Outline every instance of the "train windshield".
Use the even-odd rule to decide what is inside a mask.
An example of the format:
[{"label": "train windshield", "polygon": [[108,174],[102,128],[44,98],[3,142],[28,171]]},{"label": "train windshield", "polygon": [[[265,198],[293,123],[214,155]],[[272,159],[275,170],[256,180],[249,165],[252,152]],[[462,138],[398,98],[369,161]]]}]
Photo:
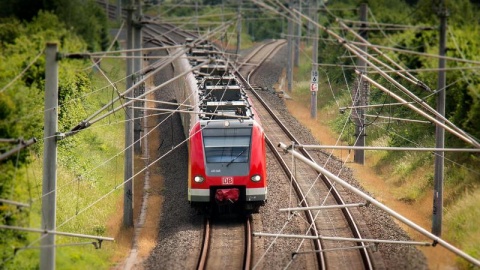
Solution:
[{"label": "train windshield", "polygon": [[247,163],[249,158],[250,140],[250,136],[244,136],[224,137],[217,136],[213,137],[204,137],[206,163]]}]

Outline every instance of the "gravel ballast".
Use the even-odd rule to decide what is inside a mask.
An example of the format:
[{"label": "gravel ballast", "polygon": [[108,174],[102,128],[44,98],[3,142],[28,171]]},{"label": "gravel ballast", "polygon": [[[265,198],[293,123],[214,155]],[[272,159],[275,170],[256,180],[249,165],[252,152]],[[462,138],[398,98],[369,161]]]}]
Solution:
[{"label": "gravel ballast", "polygon": [[[163,175],[164,181],[163,194],[164,198],[159,223],[159,237],[155,248],[142,264],[144,269],[193,269],[200,249],[203,225],[203,217],[190,208],[187,199],[187,170],[188,154],[186,142],[173,150],[172,149],[185,140],[180,118],[177,112],[172,116],[165,115],[159,118],[168,118],[160,125],[160,146],[157,157],[164,156],[155,169]],[[305,234],[305,224],[301,217],[287,218],[286,214],[278,212],[278,208],[283,208],[292,204],[289,196],[293,191],[289,188],[288,181],[273,160],[273,154],[267,152],[269,185],[268,203],[258,213],[253,215],[253,232],[261,232],[293,234]],[[301,240],[260,238],[254,237],[255,252],[254,262],[258,262],[257,269],[281,269],[287,266],[291,269],[312,269],[315,265],[305,256],[299,256],[292,260],[292,251],[313,249],[309,240],[302,244]],[[427,269],[426,259],[419,250],[412,246],[379,244],[379,253],[387,269]],[[368,226],[370,237],[382,239],[409,239],[408,235],[387,215],[374,207],[360,208],[360,213]],[[289,114],[283,100],[271,91],[262,91],[261,95],[273,108],[279,112],[286,125],[295,135],[300,142],[307,144],[318,144],[308,129]],[[256,84],[266,89],[272,89],[279,79],[286,64],[286,48],[283,48],[276,56],[261,67],[254,78]],[[361,188],[349,169],[343,167],[341,162],[335,159],[328,162],[327,168],[336,173],[342,168],[340,177],[356,187]],[[172,83],[157,92],[156,99],[176,102],[174,90],[179,84]],[[173,77],[173,71],[170,66],[168,70],[162,71],[155,77],[155,86]],[[325,160],[327,155],[317,154],[318,158]],[[352,197],[349,201],[359,201],[359,199]]]}]

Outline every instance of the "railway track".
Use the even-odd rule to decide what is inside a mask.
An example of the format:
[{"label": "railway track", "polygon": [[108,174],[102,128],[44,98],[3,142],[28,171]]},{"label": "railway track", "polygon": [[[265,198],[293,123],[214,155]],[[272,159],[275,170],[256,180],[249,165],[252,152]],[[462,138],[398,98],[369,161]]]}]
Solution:
[{"label": "railway track", "polygon": [[[329,180],[301,162],[293,164],[285,161],[276,145],[280,142],[289,143],[287,142],[299,143],[288,129],[282,124],[275,111],[269,108],[260,96],[243,76],[252,74],[255,70],[254,68],[245,73],[237,74],[251,94],[249,97],[261,120],[267,136],[267,143],[277,157],[288,176],[293,180],[293,184],[302,206],[335,205],[345,205],[342,195],[343,191],[333,186]],[[315,240],[314,245],[317,252],[315,252],[319,268],[324,269],[373,269],[373,263],[366,244],[360,242],[352,245],[347,242]],[[310,225],[310,234],[314,236],[323,236],[353,238],[362,239],[360,231],[353,217],[347,207],[340,209],[316,210],[306,210],[305,215]],[[249,58],[260,63],[266,59],[276,50],[275,46],[281,47],[282,43],[269,43],[253,53],[255,57]],[[310,159],[315,160],[304,150],[304,155]]]},{"label": "railway track", "polygon": [[268,57],[268,55],[266,58],[264,52],[270,52],[269,56],[270,55],[274,55],[282,46],[286,44],[286,40],[281,39],[279,40],[273,40],[265,43],[255,48],[255,50],[242,60],[238,67],[238,71],[245,79],[246,77],[248,82],[249,78],[255,71]]},{"label": "railway track", "polygon": [[144,43],[148,43],[149,42],[156,45],[161,46],[166,46],[164,45],[171,46],[176,45],[176,40],[175,40],[165,33],[159,25],[155,24],[147,24],[142,27],[143,39]]},{"label": "railway track", "polygon": [[[242,75],[250,76],[258,66],[274,52],[285,43],[273,40],[255,52],[253,56],[247,58],[245,62],[254,64],[244,65],[254,68],[244,69],[236,74],[250,93],[249,97],[259,116],[267,136],[267,143],[292,181],[299,198],[300,206],[304,207],[322,205],[338,205],[345,204],[341,195],[342,191],[337,190],[328,180],[306,165],[300,162],[293,164],[283,159],[282,154],[276,145],[280,142],[292,142],[299,143],[277,117],[278,113],[271,109],[267,105]],[[373,269],[373,264],[366,244],[361,242],[350,244],[338,241],[322,241],[319,236],[351,238],[361,239],[361,235],[351,214],[345,209],[311,210],[305,210],[304,214],[309,225],[310,234],[319,238],[312,240],[314,249],[310,255],[315,257],[317,262],[317,269]],[[234,224],[233,222],[221,224],[206,222],[204,243],[198,263],[198,269],[214,269],[227,267],[231,269],[250,269],[250,263],[244,259],[251,257],[245,249],[252,240],[248,240],[252,233],[242,228],[251,226]],[[171,42],[180,42],[171,38]],[[305,152],[306,157],[313,158]],[[296,254],[300,256],[309,256],[307,255]]]},{"label": "railway track", "polygon": [[[158,23],[153,21],[152,23],[146,24],[143,27],[145,33],[149,39],[153,40],[158,39],[162,40],[166,40],[166,44],[171,45],[184,44],[187,38],[192,38],[196,39],[198,37],[195,35],[187,32],[174,25],[166,23]],[[146,16],[147,23],[150,19]]]},{"label": "railway track", "polygon": [[[165,215],[161,222],[166,227],[161,230],[162,234],[169,236],[158,240],[156,252],[152,252],[148,261],[144,264],[146,269],[158,269],[158,265],[170,269],[194,268],[198,266],[201,247],[199,241],[190,241],[194,239],[201,239],[202,231],[202,217],[193,222],[194,218],[189,213],[189,209],[184,207],[184,199],[178,199],[186,196],[178,196],[178,189],[187,190],[185,186],[178,188],[180,182],[185,181],[172,173],[170,176],[171,166],[164,170],[170,175],[165,179],[172,179],[165,190],[170,200],[164,202],[166,211],[161,213]],[[294,249],[300,241],[295,241],[290,239],[274,241],[267,249],[267,237],[255,238],[255,249],[252,263],[257,269],[268,268],[280,268],[291,263],[290,250],[294,252],[297,256],[296,264],[289,264],[292,270],[299,264],[301,269],[327,268],[368,269],[372,268],[372,261],[364,244],[351,246],[362,250],[343,250],[347,242],[334,242],[315,240],[307,240],[303,245],[303,251],[310,250],[317,250],[321,252],[307,254],[295,253]],[[337,199],[330,201],[334,196],[328,196],[329,200],[323,200],[330,192],[331,186],[327,185],[319,191],[316,187],[322,178],[308,168],[301,167],[300,164],[293,165],[287,161],[282,162],[287,173],[293,180],[303,206],[311,206],[323,204],[334,204]],[[350,222],[340,214],[345,210],[322,210],[323,214],[316,211],[303,212],[299,216],[310,216],[308,223],[312,225],[309,231],[310,235],[327,236],[357,237],[355,232],[343,233],[344,229],[348,227]],[[273,117],[267,114],[279,115],[276,111],[261,107],[262,98],[256,96],[254,91],[250,89],[250,99],[254,101],[254,105],[265,129],[270,148],[275,155],[285,158],[275,145],[279,142],[287,143],[295,140],[294,136],[284,135],[282,125],[278,125]],[[253,216],[253,226],[262,230],[272,232],[280,231],[282,221],[273,223],[274,218],[278,218],[276,209],[283,207],[288,203],[283,201],[280,207],[276,207],[280,203],[272,201],[264,207],[264,214]],[[268,58],[260,47],[256,52],[258,58],[251,55],[243,61],[256,63],[248,65],[251,70],[240,72],[247,78],[244,84],[250,88],[249,81],[256,69]],[[156,45],[177,44],[176,39],[180,40],[182,37],[171,38],[167,37],[159,41],[159,28],[148,33],[147,38],[154,40]],[[269,186],[270,198],[287,193],[283,180]],[[230,255],[225,257],[238,262],[229,266],[230,269],[244,268],[246,263],[242,263],[243,255]],[[295,223],[288,232],[292,233],[305,232],[303,220],[297,219],[288,225]],[[174,75],[164,72],[159,76],[157,85],[170,79]],[[221,235],[208,237],[221,243],[225,246],[231,240],[225,239]],[[219,268],[221,264],[215,264],[209,260],[202,268]],[[238,243],[246,241],[242,233],[236,236],[232,234],[229,238],[241,239]],[[409,262],[407,256],[398,256],[408,268]],[[185,156],[179,154],[178,163],[185,161]],[[168,56],[163,49],[157,56]],[[164,100],[171,100],[170,95],[166,92]],[[397,260],[390,266],[397,266],[402,264]],[[280,186],[283,188],[270,191],[275,186]],[[396,249],[393,254],[406,254],[401,252]],[[388,230],[387,236],[394,235]],[[335,224],[336,220],[345,220]],[[245,251],[233,251],[240,254]],[[179,211],[169,211],[175,208]],[[275,175],[282,175],[276,171]],[[275,51],[270,47],[270,52]]]},{"label": "railway track", "polygon": [[250,217],[247,217],[242,220],[212,220],[208,218],[205,220],[202,250],[200,256],[197,267],[198,270],[209,269],[251,269],[252,245],[252,238]]}]

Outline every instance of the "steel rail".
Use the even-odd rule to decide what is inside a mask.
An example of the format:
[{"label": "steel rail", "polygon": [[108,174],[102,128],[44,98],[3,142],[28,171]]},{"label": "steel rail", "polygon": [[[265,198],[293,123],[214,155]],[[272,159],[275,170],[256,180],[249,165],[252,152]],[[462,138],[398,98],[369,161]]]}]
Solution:
[{"label": "steel rail", "polygon": [[205,269],[206,264],[207,260],[209,247],[210,243],[210,233],[211,229],[210,225],[210,221],[207,217],[205,220],[204,227],[204,231],[203,238],[202,247],[197,267],[198,270],[202,270]]},{"label": "steel rail", "polygon": [[[254,49],[254,51],[249,54],[246,59],[242,59],[242,61],[241,63],[237,63],[237,70],[241,70],[244,66],[246,66],[249,61],[260,51],[266,46],[269,44],[274,42],[275,41],[270,41],[270,42],[262,44]],[[248,81],[248,78],[247,79]]]},{"label": "steel rail", "polygon": [[[278,51],[282,45],[283,46],[287,41],[285,40],[274,40],[273,42],[265,44],[265,45],[262,49],[268,45],[269,45],[272,43],[278,42],[278,45],[272,51],[258,63],[256,69],[255,67],[251,70],[247,76],[247,80],[250,81],[250,79],[260,66],[267,60],[270,55],[272,55]],[[253,56],[252,57],[253,59]]]},{"label": "steel rail", "polygon": [[243,268],[246,270],[250,270],[251,269],[252,257],[252,239],[251,220],[251,216],[250,216],[246,218],[245,227],[245,245],[244,260],[244,264]]},{"label": "steel rail", "polygon": [[[267,144],[272,151],[272,152],[279,162],[282,168],[289,179],[292,179],[292,184],[298,198],[305,198],[305,194],[303,192],[299,183],[285,161],[278,151],[275,150],[276,147],[274,143],[270,142],[272,141],[266,137],[265,139]],[[315,223],[315,219],[313,214],[311,210],[308,210],[309,206],[307,200],[301,200],[301,207],[307,208],[304,212],[309,225],[310,225],[310,234],[314,236],[318,236],[318,230]],[[326,269],[326,260],[324,254],[320,252],[316,254],[316,258],[318,265],[320,269]],[[312,239],[315,250],[323,250],[321,239],[317,238]]]}]

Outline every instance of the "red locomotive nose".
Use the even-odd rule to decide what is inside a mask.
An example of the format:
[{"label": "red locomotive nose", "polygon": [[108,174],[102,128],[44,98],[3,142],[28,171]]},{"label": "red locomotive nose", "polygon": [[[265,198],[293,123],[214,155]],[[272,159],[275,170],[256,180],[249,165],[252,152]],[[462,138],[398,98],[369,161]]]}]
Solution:
[{"label": "red locomotive nose", "polygon": [[233,203],[239,200],[239,189],[235,188],[230,188],[232,189],[217,189],[215,195],[215,199],[220,202],[225,202],[229,201]]}]

